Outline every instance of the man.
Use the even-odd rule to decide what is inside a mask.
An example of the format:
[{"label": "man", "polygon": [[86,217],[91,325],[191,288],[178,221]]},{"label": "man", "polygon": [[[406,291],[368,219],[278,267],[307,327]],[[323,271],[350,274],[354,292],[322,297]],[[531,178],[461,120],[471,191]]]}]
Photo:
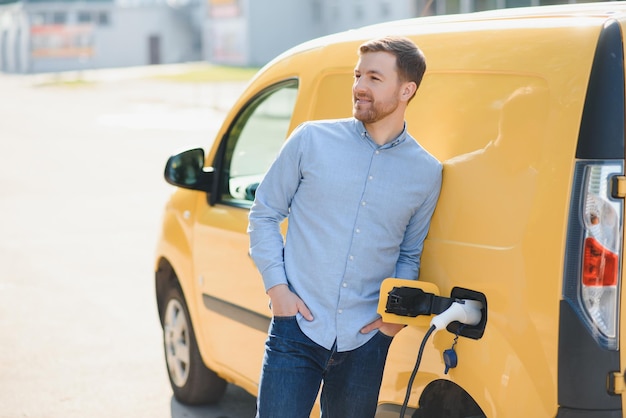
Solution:
[{"label": "man", "polygon": [[[377,312],[380,283],[387,277],[417,279],[423,244],[439,194],[441,182],[441,164],[423,149],[406,131],[405,109],[417,90],[425,70],[425,58],[414,43],[405,38],[386,37],[364,43],[359,49],[359,58],[354,71],[353,98],[353,118],[303,123],[293,132],[257,190],[249,219],[250,253],[263,277],[265,288],[270,298],[273,317],[268,337],[257,403],[257,418],[308,418],[321,386],[321,408],[323,418],[367,418],[375,415],[385,360],[393,337],[403,326],[382,322]],[[289,224],[285,243],[280,232],[280,223],[288,216]]]}]

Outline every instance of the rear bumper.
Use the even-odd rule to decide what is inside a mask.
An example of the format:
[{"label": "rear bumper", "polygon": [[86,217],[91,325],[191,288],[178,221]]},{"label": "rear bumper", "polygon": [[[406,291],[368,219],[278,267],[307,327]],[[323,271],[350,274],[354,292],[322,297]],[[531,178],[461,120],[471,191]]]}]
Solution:
[{"label": "rear bumper", "polygon": [[583,410],[564,408],[559,408],[556,418],[622,418],[622,410]]}]

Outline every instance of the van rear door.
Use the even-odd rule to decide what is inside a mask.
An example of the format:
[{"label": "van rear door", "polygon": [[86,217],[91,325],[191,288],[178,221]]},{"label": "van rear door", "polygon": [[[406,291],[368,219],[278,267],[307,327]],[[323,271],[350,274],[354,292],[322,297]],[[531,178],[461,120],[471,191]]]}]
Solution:
[{"label": "van rear door", "polygon": [[623,345],[624,331],[620,340],[619,330],[624,328],[624,321],[620,321],[620,305],[626,307],[624,299],[620,292],[623,273],[623,251],[624,193],[619,192],[618,187],[624,176],[624,50],[621,24],[611,18],[601,29],[588,83],[578,140],[567,235],[563,287],[559,324],[558,385],[559,418],[581,416],[601,418],[622,417],[625,406],[618,390],[610,388],[625,363]]}]

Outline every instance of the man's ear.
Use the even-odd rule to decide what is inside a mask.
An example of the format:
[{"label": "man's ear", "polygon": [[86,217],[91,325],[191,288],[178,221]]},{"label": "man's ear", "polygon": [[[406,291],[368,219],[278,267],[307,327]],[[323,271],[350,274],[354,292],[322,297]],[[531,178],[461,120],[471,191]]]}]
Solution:
[{"label": "man's ear", "polygon": [[417,85],[415,82],[412,81],[403,83],[401,90],[401,96],[402,100],[406,100],[407,101],[411,99],[415,93],[417,89]]}]

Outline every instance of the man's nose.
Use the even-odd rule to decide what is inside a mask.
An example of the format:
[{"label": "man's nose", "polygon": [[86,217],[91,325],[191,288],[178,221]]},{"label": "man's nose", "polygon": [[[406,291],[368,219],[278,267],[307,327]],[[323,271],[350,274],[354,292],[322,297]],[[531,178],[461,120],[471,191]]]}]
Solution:
[{"label": "man's nose", "polygon": [[353,91],[356,92],[361,92],[365,91],[365,84],[362,80],[362,78],[358,78],[360,79],[356,79],[353,85]]}]

